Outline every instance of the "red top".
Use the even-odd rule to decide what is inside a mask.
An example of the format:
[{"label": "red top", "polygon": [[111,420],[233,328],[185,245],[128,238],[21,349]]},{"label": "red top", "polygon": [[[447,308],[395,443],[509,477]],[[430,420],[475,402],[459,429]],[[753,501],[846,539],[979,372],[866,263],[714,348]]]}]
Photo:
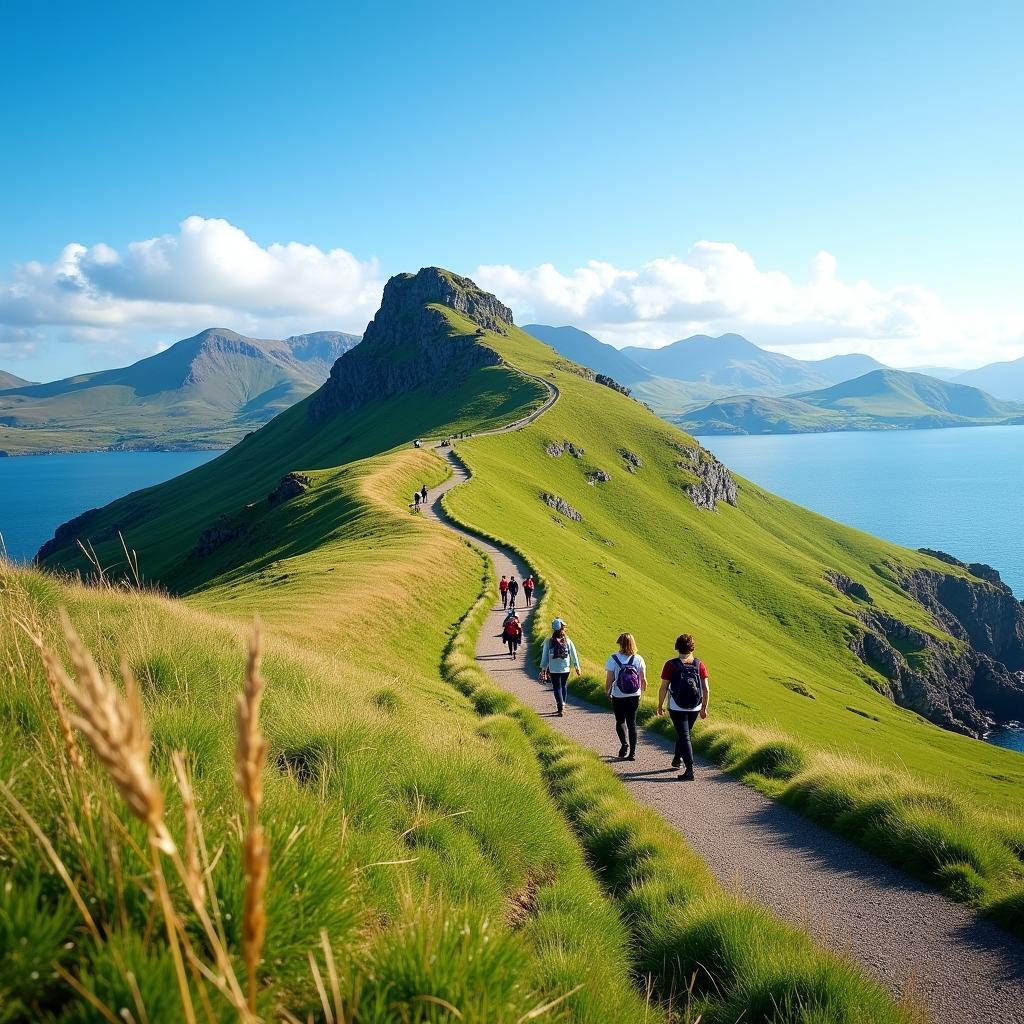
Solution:
[{"label": "red top", "polygon": [[524,589],[528,589],[530,590],[534,589],[534,582],[532,578],[528,578],[523,584]]},{"label": "red top", "polygon": [[[661,673],[661,679],[671,681],[674,671],[674,665],[680,659],[674,658],[666,662]],[[708,680],[708,672],[705,664],[701,661],[700,663],[699,672],[701,680]]]},{"label": "red top", "polygon": [[503,578],[499,584],[499,589],[503,592],[508,589],[508,580]]}]

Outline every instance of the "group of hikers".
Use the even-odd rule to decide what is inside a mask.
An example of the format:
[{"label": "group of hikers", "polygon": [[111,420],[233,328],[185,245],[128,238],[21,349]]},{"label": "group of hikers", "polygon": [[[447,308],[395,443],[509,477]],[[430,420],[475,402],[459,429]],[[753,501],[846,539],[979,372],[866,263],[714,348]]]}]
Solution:
[{"label": "group of hikers", "polygon": [[[676,737],[672,767],[685,769],[679,780],[694,781],[694,765],[691,732],[698,718],[706,719],[710,695],[708,669],[695,655],[695,641],[691,634],[681,634],[675,641],[676,656],[665,662],[661,671],[657,710],[658,717],[668,713],[674,725]],[[641,698],[648,686],[646,662],[639,653],[634,635],[625,631],[617,639],[617,649],[605,662],[605,692],[611,703],[619,743],[618,758],[635,761],[637,738],[637,715]],[[540,669],[542,680],[551,684],[558,717],[564,717],[570,672],[581,675],[580,660],[574,643],[567,633],[565,621],[556,617],[551,624],[551,633],[544,641],[541,654]],[[520,585],[514,578],[502,576],[499,587],[505,616],[500,635],[512,658],[516,658],[523,639],[523,626],[514,606]],[[531,605],[535,584],[532,575],[522,584],[527,604]]]}]

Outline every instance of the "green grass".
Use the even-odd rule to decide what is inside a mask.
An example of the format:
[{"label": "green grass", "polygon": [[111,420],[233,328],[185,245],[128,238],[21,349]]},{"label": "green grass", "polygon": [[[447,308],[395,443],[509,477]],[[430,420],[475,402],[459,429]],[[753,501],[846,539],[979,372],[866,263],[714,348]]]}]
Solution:
[{"label": "green grass", "polygon": [[[578,689],[599,700],[599,673],[619,631],[633,631],[655,674],[679,632],[693,632],[712,677],[712,717],[696,731],[702,743],[722,724],[745,733],[752,749],[765,729],[799,748],[808,771],[826,775],[856,803],[866,801],[861,776],[866,773],[892,792],[892,804],[906,807],[907,821],[896,847],[879,839],[892,818],[882,817],[875,830],[860,830],[797,795],[766,776],[748,772],[751,781],[898,862],[918,866],[926,877],[962,897],[963,885],[948,885],[944,866],[959,859],[957,834],[970,829],[1000,853],[980,859],[984,891],[974,890],[969,901],[986,907],[1024,885],[1024,861],[1002,837],[1002,821],[1018,827],[1024,807],[1024,764],[1019,755],[935,727],[879,693],[884,681],[850,652],[847,638],[856,626],[855,605],[824,581],[825,571],[836,570],[868,585],[879,608],[935,635],[938,627],[896,583],[894,568],[930,565],[926,557],[832,522],[741,481],[739,507],[708,512],[695,509],[681,489],[691,477],[677,467],[680,446],[694,442],[631,401],[559,369],[556,356],[523,334],[494,340],[510,363],[557,381],[563,398],[535,424],[511,436],[470,439],[458,447],[475,478],[445,498],[455,518],[522,551],[546,583],[540,623],[556,613],[566,619],[592,678]],[[931,839],[918,825],[920,792],[935,795],[929,827],[950,829],[948,852],[941,846],[937,865],[917,855]],[[559,495],[584,515],[576,524],[552,511],[539,499],[542,490]],[[586,451],[582,460],[549,457],[546,446],[565,437]],[[631,475],[619,453],[624,447],[639,454],[644,466]],[[592,487],[585,474],[595,467],[611,473],[612,482]]]}]

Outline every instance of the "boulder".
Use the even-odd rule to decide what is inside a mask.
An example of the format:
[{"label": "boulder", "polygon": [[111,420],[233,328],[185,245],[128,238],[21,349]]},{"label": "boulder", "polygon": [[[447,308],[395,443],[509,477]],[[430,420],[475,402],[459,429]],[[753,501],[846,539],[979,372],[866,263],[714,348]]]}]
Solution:
[{"label": "boulder", "polygon": [[573,521],[578,522],[582,521],[582,515],[562,498],[547,492],[542,492],[541,498],[548,506],[567,518]]},{"label": "boulder", "polygon": [[291,471],[283,477],[275,488],[267,497],[269,504],[274,507],[307,491],[310,487],[312,482],[309,476]]}]

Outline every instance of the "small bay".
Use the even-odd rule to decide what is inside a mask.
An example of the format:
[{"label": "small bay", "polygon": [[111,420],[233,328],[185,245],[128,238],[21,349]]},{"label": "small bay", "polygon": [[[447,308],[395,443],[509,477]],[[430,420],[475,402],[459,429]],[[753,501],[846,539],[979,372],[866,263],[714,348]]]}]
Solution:
[{"label": "small bay", "polygon": [[88,509],[102,506],[130,492],[156,484],[186,472],[221,454],[218,450],[176,452],[141,451],[61,454],[0,459],[0,529],[10,558],[15,561],[29,561],[59,525]]}]

